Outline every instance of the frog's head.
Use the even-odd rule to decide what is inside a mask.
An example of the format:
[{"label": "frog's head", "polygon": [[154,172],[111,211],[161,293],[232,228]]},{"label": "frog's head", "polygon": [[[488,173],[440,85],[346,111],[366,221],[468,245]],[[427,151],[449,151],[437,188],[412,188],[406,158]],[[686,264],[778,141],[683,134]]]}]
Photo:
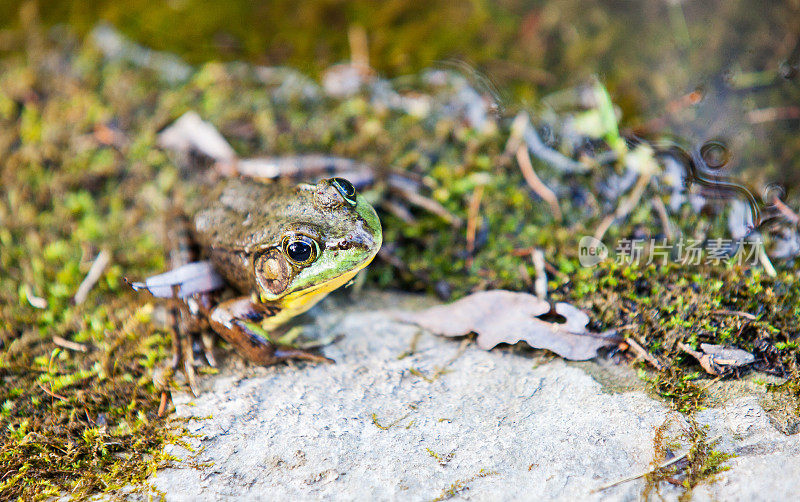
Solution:
[{"label": "frog's head", "polygon": [[377,253],[382,243],[382,233],[380,221],[374,209],[356,190],[350,182],[343,178],[333,178],[320,181],[315,185],[302,184],[297,187],[291,210],[292,220],[285,222],[277,244],[257,258],[254,264],[261,301],[298,300],[308,301],[310,306],[329,292],[346,283],[371,261]]}]

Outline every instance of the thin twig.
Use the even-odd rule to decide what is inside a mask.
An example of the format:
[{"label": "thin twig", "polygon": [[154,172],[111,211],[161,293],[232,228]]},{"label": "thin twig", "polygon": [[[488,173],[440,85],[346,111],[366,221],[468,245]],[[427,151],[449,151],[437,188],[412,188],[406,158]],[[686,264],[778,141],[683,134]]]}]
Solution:
[{"label": "thin twig", "polygon": [[468,211],[468,216],[466,228],[466,248],[470,259],[475,249],[475,238],[477,230],[479,212],[481,200],[484,192],[484,185],[477,185],[470,200]]},{"label": "thin twig", "polygon": [[524,177],[530,188],[548,204],[555,219],[560,222],[563,218],[556,194],[540,180],[535,171],[526,147],[524,145],[520,145],[516,153],[517,162]]},{"label": "thin twig", "polygon": [[403,420],[409,417],[414,412],[408,412],[388,425],[384,425],[378,422],[377,413],[372,413],[372,421],[375,426],[382,430],[388,430],[400,423]]},{"label": "thin twig", "polygon": [[557,151],[547,147],[542,140],[536,130],[530,122],[528,115],[522,111],[520,121],[514,120],[523,127],[522,136],[529,149],[532,154],[555,169],[563,173],[571,173],[584,172],[588,171],[588,167],[580,163],[565,156]]},{"label": "thin twig", "polygon": [[538,249],[534,249],[531,253],[531,256],[536,274],[534,285],[534,290],[537,297],[542,301],[546,301],[547,293],[547,276],[545,270],[545,264],[544,255],[542,251]]},{"label": "thin twig", "polygon": [[79,352],[87,352],[87,347],[83,344],[68,340],[56,335],[57,336],[53,336],[52,340],[55,345],[74,351]]},{"label": "thin twig", "polygon": [[637,355],[643,358],[655,368],[660,371],[664,370],[664,365],[653,355],[648,352],[640,343],[631,337],[626,337],[625,341]]},{"label": "thin twig", "polygon": [[[545,261],[545,270],[554,276],[564,279],[569,277],[564,273],[559,270],[554,266],[548,262]],[[520,248],[512,250],[511,253],[513,256],[520,257],[524,257],[531,254],[536,248],[534,247],[530,247],[526,248]]]},{"label": "thin twig", "polygon": [[713,355],[703,352],[696,351],[686,344],[678,341],[677,346],[679,349],[695,358],[704,370],[709,374],[716,376],[719,376],[724,372],[720,366],[714,359]]},{"label": "thin twig", "polygon": [[29,285],[26,284],[24,287],[25,294],[30,305],[35,308],[40,309],[48,309],[48,301],[44,298],[35,295]]},{"label": "thin twig", "polygon": [[760,263],[764,269],[767,274],[771,277],[776,277],[777,273],[775,269],[765,251],[763,244],[758,244],[758,258]]},{"label": "thin twig", "polygon": [[462,222],[461,218],[453,214],[437,201],[424,196],[417,192],[400,187],[396,185],[392,185],[392,189],[401,197],[411,204],[422,208],[440,217],[454,226],[461,226]]},{"label": "thin twig", "polygon": [[756,316],[747,312],[730,310],[715,310],[710,312],[710,314],[715,315],[730,315],[742,317],[753,321],[758,320]]},{"label": "thin twig", "polygon": [[97,256],[92,264],[91,268],[82,282],[79,286],[77,291],[73,299],[74,304],[78,305],[84,302],[91,290],[100,278],[104,270],[109,263],[111,258],[110,253],[103,248]]},{"label": "thin twig", "polygon": [[592,493],[596,493],[621,484],[641,478],[654,473],[659,470],[670,466],[684,459],[688,455],[689,451],[687,450],[686,452],[669,460],[650,470],[642,472],[636,475],[630,476],[602,486],[592,490]]},{"label": "thin twig", "polygon": [[433,376],[428,376],[416,368],[410,368],[409,371],[412,375],[419,377],[429,383],[433,383],[448,372],[448,367],[458,359],[465,351],[470,342],[470,339],[463,339],[455,355],[452,357],[441,366],[435,368]]},{"label": "thin twig", "polygon": [[640,201],[644,191],[650,181],[651,177],[649,173],[641,173],[629,196],[619,204],[615,212],[609,215],[602,221],[597,230],[594,237],[598,240],[602,241],[603,237],[610,226],[616,220],[627,216]]},{"label": "thin twig", "polygon": [[652,200],[652,204],[658,215],[663,229],[664,229],[665,235],[668,241],[673,241],[674,235],[672,230],[672,226],[668,215],[667,210],[662,199],[658,196],[654,196]]},{"label": "thin twig", "polygon": [[[652,469],[640,473],[636,475],[630,476],[611,483],[606,484],[592,490],[591,493],[596,493],[621,484],[641,478],[654,473],[659,470],[675,464],[687,457],[691,450],[687,450],[687,451],[663,463]],[[707,442],[710,444],[713,443],[722,437],[720,436],[716,436]]]},{"label": "thin twig", "polygon": [[416,220],[409,210],[404,206],[389,200],[385,200],[380,203],[382,209],[395,216],[406,224],[408,225],[412,225],[416,224]]},{"label": "thin twig", "polygon": [[423,271],[410,268],[407,263],[392,253],[391,249],[385,246],[379,250],[377,257],[401,272],[410,275],[416,280],[426,284],[431,283],[431,278]]},{"label": "thin twig", "polygon": [[41,383],[37,382],[37,385],[46,393],[52,397],[56,398],[60,400],[66,401],[68,398],[59,394],[55,393],[48,389],[44,387]]},{"label": "thin twig", "polygon": [[691,355],[699,360],[703,356],[702,352],[695,351],[692,347],[685,343],[681,341],[677,342],[677,347],[684,352]]},{"label": "thin twig", "polygon": [[722,379],[722,376],[717,376],[717,377],[711,380],[712,381],[700,389],[701,393],[707,390]]}]

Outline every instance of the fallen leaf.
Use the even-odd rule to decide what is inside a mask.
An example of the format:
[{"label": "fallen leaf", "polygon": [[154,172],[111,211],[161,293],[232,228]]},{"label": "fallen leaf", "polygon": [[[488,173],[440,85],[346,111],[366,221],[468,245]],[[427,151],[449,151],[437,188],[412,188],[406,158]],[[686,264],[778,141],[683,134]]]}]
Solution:
[{"label": "fallen leaf", "polygon": [[718,364],[737,367],[746,365],[755,361],[755,356],[747,351],[733,347],[727,347],[704,343],[700,343],[701,350],[707,354],[713,356]]},{"label": "fallen leaf", "polygon": [[[170,298],[174,296],[184,298],[197,293],[209,292],[224,286],[224,280],[213,268],[209,261],[200,261],[187,264],[165,273],[149,277],[145,281],[131,283],[131,287],[136,291],[143,289],[148,290],[154,297]],[[173,288],[178,288],[174,292]]]},{"label": "fallen leaf", "polygon": [[221,163],[233,163],[237,157],[235,152],[228,142],[211,123],[205,121],[195,112],[191,111],[184,114],[172,124],[159,133],[158,138],[159,146],[171,150],[182,152],[197,151]]},{"label": "fallen leaf", "polygon": [[679,343],[678,347],[685,352],[691,355],[697,360],[707,373],[717,376],[725,375],[735,368],[749,365],[755,361],[754,355],[746,351],[736,348],[704,343],[699,344],[701,351],[695,351],[689,346],[683,343]]},{"label": "fallen leaf", "polygon": [[565,319],[564,323],[544,321],[540,317],[550,312],[550,304],[530,294],[500,290],[475,293],[453,303],[415,312],[404,312],[396,316],[398,320],[415,324],[439,335],[450,337],[463,336],[473,332],[478,333],[477,344],[481,349],[488,350],[501,343],[514,344],[522,340],[533,348],[547,349],[569,360],[586,360],[595,357],[599,348],[616,345],[620,340],[615,336],[590,332],[585,328],[590,319],[585,313],[569,304],[561,302],[555,304],[555,312]]}]

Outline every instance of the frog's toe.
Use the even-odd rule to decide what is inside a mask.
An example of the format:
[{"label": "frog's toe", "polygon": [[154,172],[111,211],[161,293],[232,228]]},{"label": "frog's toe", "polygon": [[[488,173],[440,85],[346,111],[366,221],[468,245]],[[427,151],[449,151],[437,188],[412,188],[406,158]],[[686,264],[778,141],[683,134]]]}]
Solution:
[{"label": "frog's toe", "polygon": [[287,347],[278,347],[275,349],[274,356],[278,361],[297,360],[304,360],[325,363],[335,363],[335,361],[322,355],[312,352],[292,347]]},{"label": "frog's toe", "polygon": [[196,397],[198,396],[197,387],[194,352],[191,341],[187,337],[183,337],[181,341],[182,342],[183,366],[183,373],[185,374],[190,391]]},{"label": "frog's toe", "polygon": [[203,332],[201,338],[201,342],[203,354],[209,366],[213,367],[217,367],[217,363],[214,354],[213,350],[214,340],[214,334]]}]

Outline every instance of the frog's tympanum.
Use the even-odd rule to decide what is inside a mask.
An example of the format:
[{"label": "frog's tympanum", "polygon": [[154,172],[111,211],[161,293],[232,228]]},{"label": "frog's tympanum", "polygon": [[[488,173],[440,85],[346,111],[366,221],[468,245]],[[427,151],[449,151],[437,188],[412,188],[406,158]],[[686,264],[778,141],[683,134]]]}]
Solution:
[{"label": "frog's tympanum", "polygon": [[193,233],[216,271],[231,285],[245,295],[203,309],[211,328],[234,346],[246,359],[259,364],[269,364],[288,359],[326,360],[319,355],[294,348],[275,345],[263,335],[310,308],[330,292],[348,282],[374,258],[382,242],[381,226],[376,212],[345,178],[324,179],[315,184],[302,184],[291,187],[278,183],[263,183],[252,179],[230,178],[222,181],[208,196],[201,197],[193,216]]}]

